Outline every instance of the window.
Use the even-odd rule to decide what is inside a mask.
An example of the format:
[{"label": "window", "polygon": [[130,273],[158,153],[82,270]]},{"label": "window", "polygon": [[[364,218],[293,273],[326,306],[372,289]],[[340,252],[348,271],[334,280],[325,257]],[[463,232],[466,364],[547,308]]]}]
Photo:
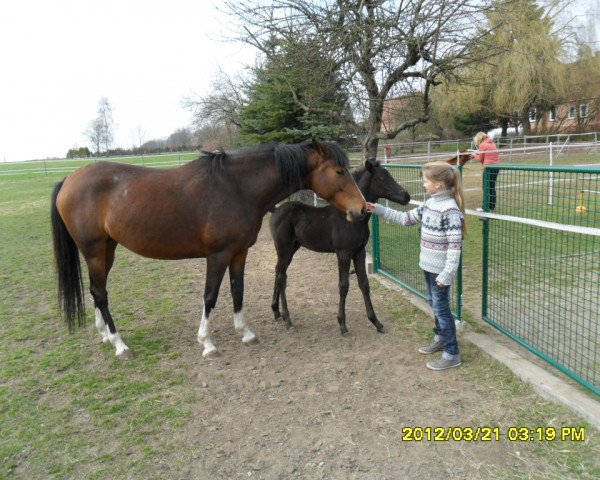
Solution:
[{"label": "window", "polygon": [[553,106],[550,108],[549,115],[549,120],[553,122],[556,120],[556,108],[557,107]]},{"label": "window", "polygon": [[536,118],[536,110],[535,108],[529,111],[529,121],[531,122],[535,122]]},{"label": "window", "polygon": [[586,104],[581,104],[580,107],[580,118],[586,118],[588,115],[588,105]]},{"label": "window", "polygon": [[576,109],[574,105],[570,105],[572,106],[569,106],[568,118],[570,119],[574,119],[576,116]]}]

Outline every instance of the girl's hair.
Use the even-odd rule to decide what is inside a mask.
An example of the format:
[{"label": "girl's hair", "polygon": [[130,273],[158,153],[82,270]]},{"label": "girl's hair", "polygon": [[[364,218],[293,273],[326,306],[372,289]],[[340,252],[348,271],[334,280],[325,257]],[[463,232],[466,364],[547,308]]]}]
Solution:
[{"label": "girl's hair", "polygon": [[482,132],[478,132],[475,136],[474,135],[473,142],[476,147],[480,147],[479,146],[484,139],[488,136],[486,133]]},{"label": "girl's hair", "polygon": [[452,168],[447,162],[441,161],[427,162],[423,167],[423,174],[429,181],[436,182],[442,182],[446,188],[451,194],[455,200],[460,210],[463,214],[463,218],[461,228],[463,235],[466,235],[466,224],[464,215],[465,211],[464,193],[462,185],[461,175],[458,169]]}]

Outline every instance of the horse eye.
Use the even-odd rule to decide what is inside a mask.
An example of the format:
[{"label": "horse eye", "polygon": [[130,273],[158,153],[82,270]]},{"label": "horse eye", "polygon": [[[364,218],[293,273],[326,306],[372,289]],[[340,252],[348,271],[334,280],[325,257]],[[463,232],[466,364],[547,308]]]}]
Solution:
[{"label": "horse eye", "polygon": [[344,175],[344,171],[345,170],[341,169],[336,171],[337,175],[342,176]]}]

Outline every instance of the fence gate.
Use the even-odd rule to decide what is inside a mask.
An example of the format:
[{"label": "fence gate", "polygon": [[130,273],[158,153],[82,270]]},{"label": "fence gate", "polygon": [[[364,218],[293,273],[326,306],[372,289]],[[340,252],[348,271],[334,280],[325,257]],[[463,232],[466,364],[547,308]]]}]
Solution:
[{"label": "fence gate", "polygon": [[488,166],[484,175],[484,211],[489,205],[489,178],[491,170],[499,170],[497,185],[498,206],[483,224],[483,292],[482,315],[484,320],[600,396],[600,169],[571,167]]}]

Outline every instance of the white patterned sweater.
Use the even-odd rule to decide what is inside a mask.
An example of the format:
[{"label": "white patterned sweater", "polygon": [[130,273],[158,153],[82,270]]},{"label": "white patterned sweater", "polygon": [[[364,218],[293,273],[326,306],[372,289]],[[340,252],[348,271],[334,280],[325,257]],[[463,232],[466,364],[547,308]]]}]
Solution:
[{"label": "white patterned sweater", "polygon": [[387,221],[405,226],[409,226],[421,223],[421,230],[419,266],[425,271],[438,274],[436,280],[443,285],[451,285],[453,276],[457,272],[460,260],[462,240],[461,224],[464,217],[452,195],[447,190],[433,195],[418,207],[407,212],[399,211],[377,204],[374,213],[380,216]]}]

